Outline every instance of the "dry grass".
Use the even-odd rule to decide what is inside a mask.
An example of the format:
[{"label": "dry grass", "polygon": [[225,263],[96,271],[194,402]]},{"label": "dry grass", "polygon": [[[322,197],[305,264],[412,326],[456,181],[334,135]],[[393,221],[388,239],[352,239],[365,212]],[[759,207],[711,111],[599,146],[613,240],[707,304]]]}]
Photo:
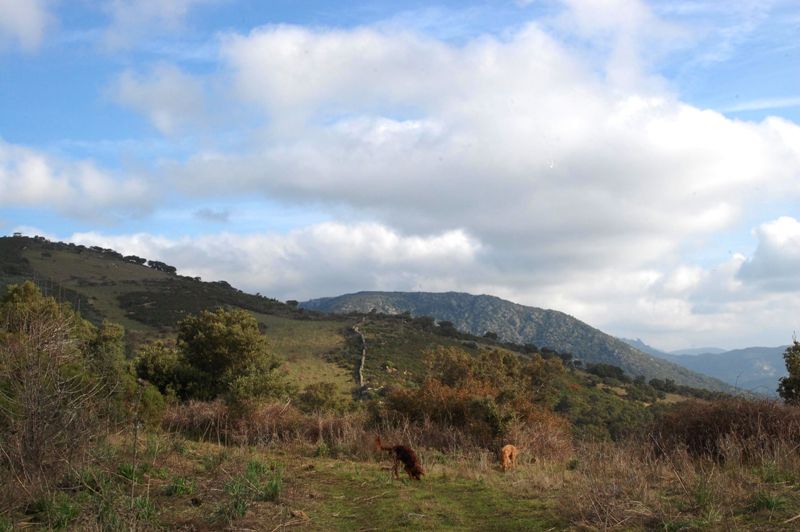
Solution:
[{"label": "dry grass", "polygon": [[692,456],[685,450],[678,449],[660,453],[653,452],[640,442],[630,442],[623,444],[587,444],[578,449],[575,473],[564,490],[568,503],[563,506],[566,515],[574,524],[590,529],[608,530],[649,529],[671,530],[794,529],[787,520],[800,513],[800,496],[796,482],[800,477],[800,462],[795,445],[787,441],[776,441],[768,448],[761,448],[757,451],[733,438],[726,438],[720,445],[727,459],[722,463],[708,456]]}]

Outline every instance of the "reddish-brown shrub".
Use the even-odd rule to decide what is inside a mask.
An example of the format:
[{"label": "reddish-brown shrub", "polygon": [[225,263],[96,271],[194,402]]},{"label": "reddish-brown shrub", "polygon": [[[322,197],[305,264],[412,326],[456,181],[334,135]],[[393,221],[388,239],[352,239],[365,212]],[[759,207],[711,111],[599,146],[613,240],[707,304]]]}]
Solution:
[{"label": "reddish-brown shrub", "polygon": [[405,421],[425,429],[421,437],[425,445],[443,450],[461,447],[475,447],[495,449],[506,443],[512,443],[528,451],[534,456],[552,458],[566,457],[571,451],[571,444],[569,423],[555,413],[524,398],[518,397],[509,401],[498,401],[492,394],[492,388],[483,383],[472,381],[470,386],[456,388],[445,385],[437,380],[428,380],[417,390],[399,389],[389,392],[383,409],[374,412],[373,420],[390,425]]}]

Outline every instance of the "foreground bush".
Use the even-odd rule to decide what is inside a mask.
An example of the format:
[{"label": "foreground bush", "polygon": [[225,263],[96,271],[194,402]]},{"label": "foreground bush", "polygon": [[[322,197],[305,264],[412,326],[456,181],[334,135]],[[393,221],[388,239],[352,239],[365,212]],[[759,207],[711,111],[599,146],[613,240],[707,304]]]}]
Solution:
[{"label": "foreground bush", "polygon": [[663,452],[684,449],[693,456],[708,456],[718,459],[726,459],[725,445],[732,439],[749,454],[758,453],[780,443],[796,444],[800,439],[800,408],[784,405],[776,401],[733,398],[711,402],[689,401],[678,404],[656,418],[653,428],[653,443],[658,451]]},{"label": "foreground bush", "polygon": [[73,312],[69,306],[57,303],[53,298],[43,296],[32,282],[21,285],[11,285],[0,303],[0,450],[0,462],[13,477],[27,483],[39,477],[44,478],[94,441],[99,431],[99,413],[106,411],[106,400],[118,385],[120,370],[104,345],[106,327],[99,335],[96,329]]},{"label": "foreground bush", "polygon": [[565,487],[560,510],[569,521],[581,529],[598,530],[796,530],[796,509],[800,503],[795,483],[800,479],[800,459],[793,444],[780,440],[756,455],[751,453],[750,448],[732,438],[723,445],[727,458],[723,464],[707,456],[693,456],[679,449],[656,453],[651,453],[646,441],[584,443],[577,449],[573,476]]}]

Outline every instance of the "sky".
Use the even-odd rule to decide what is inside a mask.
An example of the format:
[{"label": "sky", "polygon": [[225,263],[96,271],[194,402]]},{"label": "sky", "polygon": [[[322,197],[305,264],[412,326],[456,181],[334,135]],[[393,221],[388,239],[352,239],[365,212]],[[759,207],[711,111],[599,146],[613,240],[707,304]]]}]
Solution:
[{"label": "sky", "polygon": [[108,247],[175,265],[182,274],[229,282],[242,289],[281,299],[307,299],[364,290],[461,291],[496,295],[523,304],[561,310],[619,337],[639,338],[661,349],[787,344],[800,328],[800,18],[797,0],[679,1],[606,0],[380,1],[363,2],[222,0],[0,0],[0,234],[39,234],[57,240]]}]

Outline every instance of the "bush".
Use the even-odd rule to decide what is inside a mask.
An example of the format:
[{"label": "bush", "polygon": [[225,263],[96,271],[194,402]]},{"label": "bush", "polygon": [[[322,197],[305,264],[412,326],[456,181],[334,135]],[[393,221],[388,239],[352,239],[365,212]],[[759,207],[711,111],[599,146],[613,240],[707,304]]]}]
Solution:
[{"label": "bush", "polygon": [[334,383],[326,382],[316,382],[308,385],[298,397],[298,405],[305,413],[342,411],[345,407],[345,403]]},{"label": "bush", "polygon": [[611,379],[625,383],[631,382],[631,378],[627,376],[622,368],[614,365],[601,363],[589,364],[585,367],[587,372],[598,376],[605,379]]},{"label": "bush", "polygon": [[227,310],[221,308],[213,312],[203,311],[195,316],[189,316],[178,324],[178,343],[174,346],[160,341],[140,349],[135,365],[139,376],[157,386],[162,393],[176,395],[182,399],[213,400],[221,397],[231,404],[243,407],[254,401],[285,396],[291,394],[292,388],[279,370],[281,363],[279,359],[268,351],[265,337],[259,329],[257,321],[248,312],[241,310]]},{"label": "bush", "polygon": [[[652,431],[654,444],[660,453],[682,448],[694,456],[706,455],[719,460],[725,459],[725,449],[727,441],[736,440],[745,451],[745,455],[758,453],[782,442],[795,442],[800,440],[800,408],[786,406],[772,400],[749,400],[737,398],[711,402],[687,401],[676,405],[656,418]],[[751,458],[744,455],[743,459]]]},{"label": "bush", "polygon": [[11,285],[0,303],[0,388],[0,460],[20,478],[29,480],[61,466],[96,437],[99,431],[97,413],[100,409],[102,395],[108,391],[101,377],[92,372],[93,361],[88,347],[94,338],[94,328],[83,320],[66,305],[60,305],[52,298],[43,296],[36,286],[29,282],[22,285]]},{"label": "bush", "polygon": [[783,356],[788,375],[779,379],[779,386],[777,391],[787,404],[792,404],[796,405],[800,404],[800,342],[793,338],[793,343],[785,351]]},{"label": "bush", "polygon": [[341,449],[346,447],[360,452],[364,432],[365,420],[363,415],[354,413],[341,415],[305,415],[288,403],[262,403],[245,412],[233,410],[222,401],[209,402],[189,401],[185,403],[168,407],[163,417],[163,427],[170,431],[178,431],[188,437],[227,444],[255,445],[260,444],[264,445],[277,442],[302,441],[310,443],[326,442],[330,448]]}]

